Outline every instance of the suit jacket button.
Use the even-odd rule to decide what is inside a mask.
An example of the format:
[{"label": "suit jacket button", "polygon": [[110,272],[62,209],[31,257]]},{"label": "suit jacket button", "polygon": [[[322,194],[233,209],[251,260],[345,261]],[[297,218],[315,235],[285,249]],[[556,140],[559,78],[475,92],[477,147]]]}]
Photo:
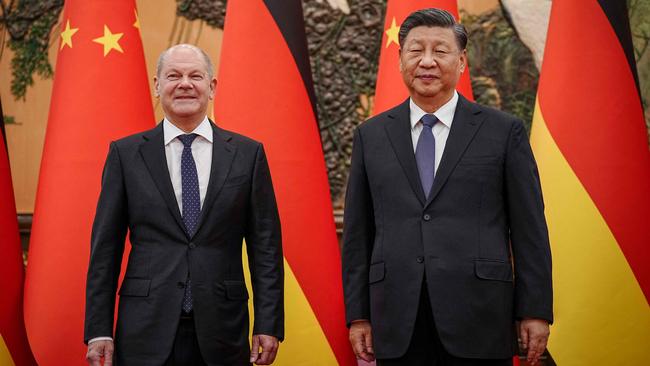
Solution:
[{"label": "suit jacket button", "polygon": [[179,289],[183,289],[185,287],[185,283],[183,282],[179,282],[181,281],[177,282],[177,286]]},{"label": "suit jacket button", "polygon": [[423,217],[424,220],[426,221],[430,221],[431,217],[429,214],[425,214]]},{"label": "suit jacket button", "polygon": [[416,259],[418,263],[422,263],[424,262],[424,258],[422,256],[418,256]]},{"label": "suit jacket button", "polygon": [[196,248],[196,244],[192,242],[189,243],[189,248],[192,249]]}]

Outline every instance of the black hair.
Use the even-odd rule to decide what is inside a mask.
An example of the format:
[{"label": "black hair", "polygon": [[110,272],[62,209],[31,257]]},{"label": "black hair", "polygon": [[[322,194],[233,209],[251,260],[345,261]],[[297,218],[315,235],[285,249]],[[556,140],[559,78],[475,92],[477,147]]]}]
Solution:
[{"label": "black hair", "polygon": [[402,46],[409,32],[414,28],[419,26],[436,27],[449,28],[453,30],[458,46],[461,51],[465,49],[468,41],[468,36],[466,28],[461,24],[456,21],[452,14],[445,10],[434,8],[428,8],[415,11],[408,16],[401,25],[399,31],[399,35],[398,35],[400,47]]}]

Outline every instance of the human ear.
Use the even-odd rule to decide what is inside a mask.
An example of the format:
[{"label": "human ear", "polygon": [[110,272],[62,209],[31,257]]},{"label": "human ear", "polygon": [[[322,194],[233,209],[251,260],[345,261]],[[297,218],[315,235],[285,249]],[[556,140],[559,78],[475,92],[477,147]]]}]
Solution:
[{"label": "human ear", "polygon": [[155,97],[160,97],[160,88],[159,81],[157,77],[158,76],[154,76],[153,80],[154,84],[154,93]]}]

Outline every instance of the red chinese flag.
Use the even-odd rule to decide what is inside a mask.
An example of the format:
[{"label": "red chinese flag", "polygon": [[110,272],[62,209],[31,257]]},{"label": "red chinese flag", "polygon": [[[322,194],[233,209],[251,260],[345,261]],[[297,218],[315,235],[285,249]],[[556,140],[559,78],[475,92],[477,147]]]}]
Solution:
[{"label": "red chinese flag", "polygon": [[[378,114],[391,108],[403,102],[409,95],[399,70],[399,47],[398,34],[400,26],[407,16],[417,10],[427,8],[439,8],[448,11],[458,19],[458,8],[456,0],[388,0],[387,5],[383,39],[382,40],[373,110],[374,114]],[[469,67],[466,68],[459,81],[457,90],[467,98],[473,101],[473,97],[469,75]]]},{"label": "red chinese flag", "polygon": [[531,143],[537,159],[544,195],[553,260],[555,322],[549,340],[549,351],[558,365],[648,365],[650,337],[650,157],[626,2],[618,0],[553,1],[531,134]]},{"label": "red chinese flag", "polygon": [[266,149],[281,217],[286,278],[285,285],[286,339],[282,344],[275,365],[357,365],[349,344],[345,325],[339,248],[333,219],[328,182],[315,111],[315,102],[307,49],[303,15],[300,0],[251,0],[228,2],[215,106],[216,123],[223,127],[243,134],[262,142]]},{"label": "red chinese flag", "polygon": [[0,365],[36,365],[28,344],[24,326],[22,302],[23,298],[23,266],[21,244],[19,235],[9,162],[5,142],[2,108],[0,104],[0,254]]},{"label": "red chinese flag", "polygon": [[85,365],[85,347],[83,343],[83,330],[86,274],[89,257],[91,227],[100,187],[102,170],[110,141],[154,126],[154,117],[134,0],[67,0],[65,4],[60,43],[38,187],[30,247],[25,290],[25,319],[29,340],[39,365]]}]

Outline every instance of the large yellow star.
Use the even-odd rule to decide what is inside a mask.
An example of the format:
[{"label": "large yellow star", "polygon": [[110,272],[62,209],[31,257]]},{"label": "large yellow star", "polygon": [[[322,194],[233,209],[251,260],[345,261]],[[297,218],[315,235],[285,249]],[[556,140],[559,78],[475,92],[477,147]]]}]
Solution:
[{"label": "large yellow star", "polygon": [[71,48],[72,48],[72,37],[78,30],[78,28],[71,28],[70,26],[70,22],[68,19],[65,28],[61,33],[60,35],[62,39],[61,42],[60,46],[60,50],[62,50],[66,44],[67,45]]},{"label": "large yellow star", "polygon": [[134,27],[138,29],[140,29],[140,26],[138,14],[136,9],[134,9],[135,18],[135,22],[133,24]]},{"label": "large yellow star", "polygon": [[123,50],[118,42],[123,35],[123,33],[112,33],[108,27],[104,24],[104,35],[101,37],[93,39],[93,43],[94,42],[104,45],[103,53],[105,57],[110,51],[114,49],[123,54]]},{"label": "large yellow star", "polygon": [[385,32],[387,36],[387,38],[386,49],[391,43],[395,43],[399,48],[398,33],[399,35],[399,27],[396,23],[395,17],[393,17],[391,25]]}]

